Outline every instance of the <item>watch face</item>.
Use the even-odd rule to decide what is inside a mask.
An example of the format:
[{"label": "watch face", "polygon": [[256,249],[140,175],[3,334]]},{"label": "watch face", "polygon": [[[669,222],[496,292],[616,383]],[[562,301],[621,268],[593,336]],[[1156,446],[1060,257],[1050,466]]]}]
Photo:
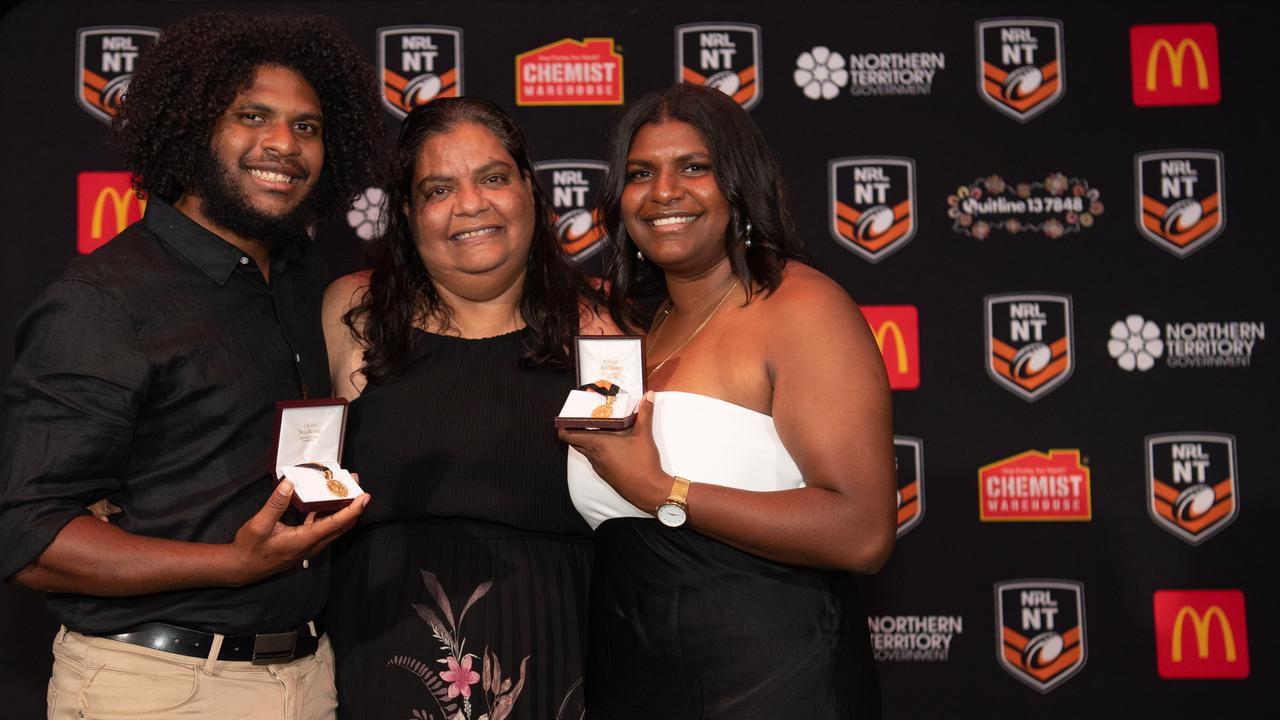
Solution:
[{"label": "watch face", "polygon": [[665,525],[671,527],[678,527],[684,524],[687,516],[685,510],[678,505],[668,503],[659,507],[657,511],[657,518]]}]

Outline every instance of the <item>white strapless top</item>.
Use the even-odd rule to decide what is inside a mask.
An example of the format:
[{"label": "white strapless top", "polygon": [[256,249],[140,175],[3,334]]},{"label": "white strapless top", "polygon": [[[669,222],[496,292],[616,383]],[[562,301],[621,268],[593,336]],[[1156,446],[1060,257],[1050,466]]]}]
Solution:
[{"label": "white strapless top", "polygon": [[[716,398],[686,392],[666,391],[655,393],[653,432],[664,472],[694,481],[754,491],[775,491],[802,487],[804,483],[798,468],[780,440],[772,417]],[[622,517],[653,517],[652,512],[642,511],[629,503],[595,473],[587,459],[570,446],[567,471],[569,493],[576,508],[593,529],[607,519]]]}]

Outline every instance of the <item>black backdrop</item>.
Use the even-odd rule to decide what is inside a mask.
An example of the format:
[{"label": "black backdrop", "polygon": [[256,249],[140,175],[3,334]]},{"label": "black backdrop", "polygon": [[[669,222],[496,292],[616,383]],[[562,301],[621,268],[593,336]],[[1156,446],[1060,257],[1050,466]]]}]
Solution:
[{"label": "black backdrop", "polygon": [[[536,160],[599,159],[616,105],[516,106],[515,56],[565,38],[613,38],[628,99],[676,78],[676,25],[740,22],[760,28],[759,98],[750,111],[783,161],[797,223],[817,264],[866,306],[914,306],[919,343],[905,368],[919,386],[895,391],[895,431],[902,436],[902,484],[918,479],[893,558],[883,572],[862,582],[882,647],[880,668],[888,717],[1137,715],[1182,714],[1223,718],[1264,699],[1263,684],[1275,675],[1277,581],[1267,567],[1276,544],[1267,519],[1280,508],[1267,448],[1275,428],[1275,352],[1265,336],[1275,294],[1269,276],[1278,255],[1265,217],[1274,210],[1275,112],[1265,110],[1275,44],[1260,11],[1244,3],[848,2],[427,2],[337,3],[83,2],[20,3],[0,19],[0,66],[5,72],[1,193],[7,228],[0,341],[4,374],[12,363],[12,328],[19,313],[77,252],[77,177],[83,171],[120,171],[120,161],[103,146],[105,124],[77,103],[77,31],[83,27],[161,26],[212,6],[322,12],[337,17],[374,63],[378,28],[425,25],[461,28],[463,93],[488,97],[510,109],[531,137]],[[1060,20],[1059,97],[1022,122],[982,98],[978,76],[978,22],[1009,16]],[[1211,220],[1212,200],[1200,204],[1212,229],[1190,254],[1139,231],[1135,154],[1190,149],[1220,152],[1219,219]],[[1221,100],[1209,105],[1137,106],[1132,85],[1131,26],[1163,23],[1212,23],[1216,31]],[[829,170],[832,160],[885,157],[913,159],[913,207],[901,174],[888,174],[911,231],[870,259],[834,238]],[[1089,474],[1088,510],[1072,521],[983,521],[979,471],[1027,451],[1078,450],[1080,468],[1056,471],[1063,455],[1022,457],[1035,467],[1021,474]],[[40,716],[53,626],[37,593],[0,587],[0,691],[9,717]],[[1198,534],[1181,533],[1153,510],[1147,458],[1148,437],[1181,432],[1210,456],[1220,517]],[[1013,378],[1040,372],[1057,377],[1030,402],[1010,381],[998,382],[986,338],[1012,340],[999,318],[988,332],[984,298],[1012,293],[1068,296],[1071,331],[1063,342],[1015,356]],[[1001,584],[1028,581],[1058,603],[1061,631],[1080,600],[1083,648],[1068,634],[1057,680],[1040,683],[1004,662],[997,635],[1000,597],[1009,631],[1033,634],[1014,603],[1030,595],[998,592]],[[1018,182],[1042,199],[1055,172],[1069,179],[1061,198],[1081,193],[1092,222],[1056,213],[1066,233],[1051,239],[1034,211],[1014,215],[1025,230],[1010,234],[1005,215],[949,216],[949,197],[972,192],[1016,200]],[[803,93],[814,67],[805,54],[827,67],[910,61],[909,53],[931,54],[932,85],[874,86],[875,76],[830,75],[834,97],[812,100]],[[1203,368],[1174,338],[1199,331],[1230,333],[1243,322],[1252,348]],[[1127,371],[1107,348],[1115,322],[1138,314],[1162,346],[1136,344],[1155,366]],[[1173,663],[1159,591],[1216,590],[1207,602],[1176,594],[1200,613],[1184,622],[1183,662]],[[338,273],[361,267],[361,242],[346,222],[320,227],[317,239]],[[1053,23],[1037,30],[1044,89],[1052,86]],[[1215,602],[1226,611],[1237,655],[1228,663],[1221,625],[1213,626],[1207,609]],[[1153,437],[1156,476],[1181,445]],[[1040,303],[1048,328],[1064,325],[1062,307],[1050,299]],[[1201,85],[1189,50],[1182,81],[1192,96]],[[1203,617],[1208,657],[1200,659],[1194,634]],[[913,474],[909,438],[919,438],[921,472]],[[1200,189],[1213,185],[1212,162],[1200,167]],[[887,331],[885,352],[896,369],[895,338]],[[1173,81],[1166,66],[1156,69],[1158,90]],[[1144,326],[1113,329],[1121,342]],[[1011,308],[996,297],[997,318]],[[985,240],[973,228],[989,219]],[[389,138],[398,119],[387,111]]]}]

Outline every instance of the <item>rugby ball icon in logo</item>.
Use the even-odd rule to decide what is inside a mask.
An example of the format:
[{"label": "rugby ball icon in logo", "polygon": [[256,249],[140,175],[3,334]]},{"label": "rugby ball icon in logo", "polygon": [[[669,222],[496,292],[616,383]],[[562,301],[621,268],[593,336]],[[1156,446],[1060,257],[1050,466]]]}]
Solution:
[{"label": "rugby ball icon in logo", "polygon": [[1204,515],[1215,505],[1216,495],[1212,487],[1202,484],[1190,487],[1182,491],[1175,500],[1173,507],[1173,514],[1179,521],[1190,522]]},{"label": "rugby ball icon in logo", "polygon": [[1016,101],[1030,96],[1042,86],[1044,78],[1043,74],[1039,68],[1032,66],[1022,66],[1009,73],[1003,83],[1003,95],[1006,100]]},{"label": "rugby ball icon in logo", "polygon": [[1048,345],[1041,343],[1033,343],[1018,350],[1012,361],[1012,374],[1018,378],[1029,378],[1034,377],[1046,368],[1052,359],[1052,352]]},{"label": "rugby ball icon in logo", "polygon": [[1064,648],[1064,639],[1058,632],[1046,632],[1034,636],[1027,644],[1022,653],[1022,662],[1027,668],[1038,669],[1048,667],[1060,657]]}]

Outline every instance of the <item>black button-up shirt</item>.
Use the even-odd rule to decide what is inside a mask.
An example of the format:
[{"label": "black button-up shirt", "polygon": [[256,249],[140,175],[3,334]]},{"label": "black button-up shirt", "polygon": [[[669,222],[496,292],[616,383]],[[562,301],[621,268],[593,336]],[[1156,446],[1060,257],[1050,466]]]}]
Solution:
[{"label": "black button-up shirt", "polygon": [[[75,259],[60,280],[47,288],[18,323],[16,361],[0,404],[0,578],[8,579],[39,556],[69,520],[86,513],[85,506],[105,496],[124,510],[111,520],[130,533],[192,542],[227,543],[273,492],[275,404],[278,400],[328,396],[330,389],[319,307],[329,272],[305,236],[273,253],[269,283],[242,252],[159,199],[152,198],[142,219],[90,256]],[[328,563],[324,557],[247,587],[190,589],[125,598],[50,593],[49,610],[69,628],[86,633],[115,631],[152,620],[228,635],[294,629],[317,615],[326,599]]]}]

